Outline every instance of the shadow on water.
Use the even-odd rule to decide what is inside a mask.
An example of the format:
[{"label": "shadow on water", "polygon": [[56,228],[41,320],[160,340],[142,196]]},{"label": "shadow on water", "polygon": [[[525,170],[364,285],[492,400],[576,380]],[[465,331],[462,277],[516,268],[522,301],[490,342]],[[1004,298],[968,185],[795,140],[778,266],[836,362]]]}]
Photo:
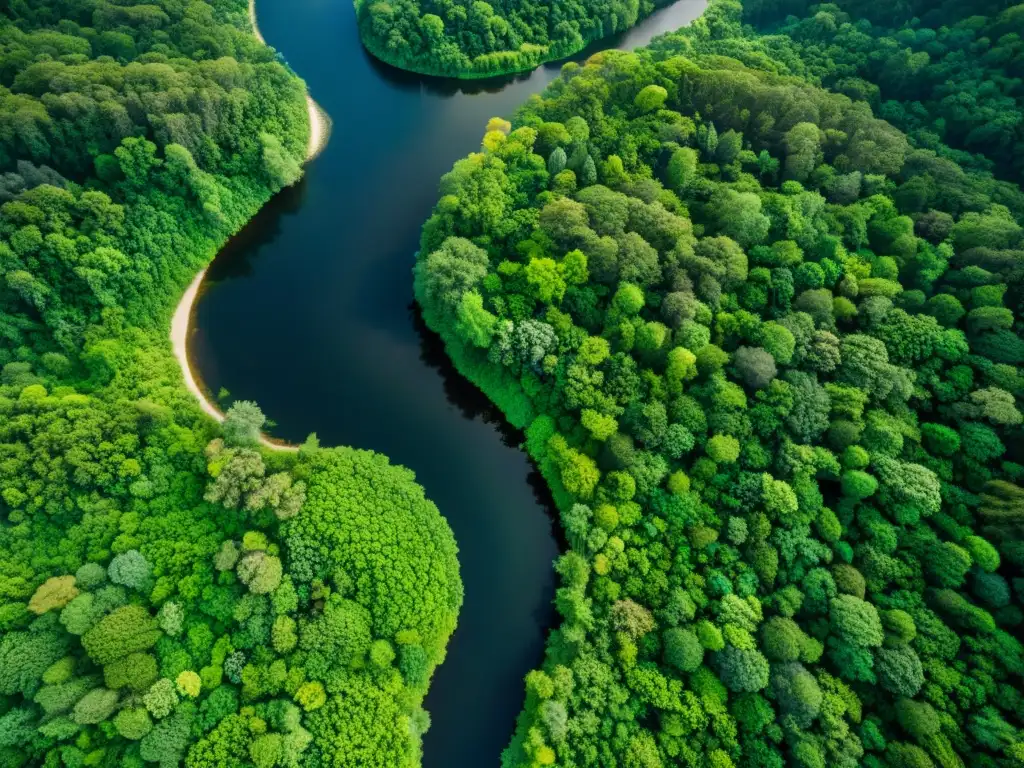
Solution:
[{"label": "shadow on water", "polygon": [[256,271],[255,259],[260,245],[274,241],[280,235],[285,217],[296,214],[301,209],[308,190],[308,178],[304,176],[295,185],[285,188],[267,202],[258,215],[252,219],[228,241],[208,268],[204,283],[215,284],[221,281],[255,276]]},{"label": "shadow on water", "polygon": [[[414,303],[409,306],[411,321],[420,339],[420,358],[427,367],[435,370],[442,379],[445,395],[449,402],[455,406],[466,419],[474,420],[478,419],[493,427],[507,447],[524,451],[525,434],[507,421],[501,411],[488,399],[484,393],[459,373],[445,351],[443,342],[439,335],[430,330],[423,319],[420,307]],[[568,545],[552,493],[535,463],[530,459],[531,469],[527,481],[533,490],[537,502],[547,513],[552,523],[552,534],[558,544],[559,554],[568,550]],[[550,621],[542,626],[554,627],[554,610],[549,617]]]},{"label": "shadow on water", "polygon": [[400,69],[375,58],[365,47],[360,47],[368,64],[381,79],[394,87],[403,91],[414,93],[423,92],[441,98],[448,98],[460,95],[497,94],[513,83],[528,81],[534,75],[533,71],[523,73],[472,80],[461,80],[436,76],[423,75]]},{"label": "shadow on water", "polygon": [[[411,322],[420,338],[420,358],[424,365],[433,370],[441,377],[446,398],[466,419],[473,421],[478,420],[492,427],[507,447],[525,452],[525,434],[507,421],[499,408],[493,404],[481,390],[460,374],[445,351],[443,339],[426,325],[419,306],[414,303],[409,306]],[[559,554],[568,551],[568,543],[561,524],[559,512],[549,487],[533,460],[529,458],[530,470],[526,479],[533,492],[536,502],[546,513],[551,524],[551,535],[557,543]],[[541,626],[549,629],[555,626],[556,613],[552,604],[547,604],[539,613],[539,620],[543,618]]]},{"label": "shadow on water", "polygon": [[481,391],[458,372],[445,352],[444,344],[440,337],[428,328],[416,303],[409,305],[409,311],[412,323],[420,338],[420,359],[428,367],[435,370],[442,378],[445,395],[449,402],[457,408],[464,418],[472,420],[479,419],[495,428],[505,445],[511,448],[520,448],[525,438],[524,434],[506,421],[502,413]]}]

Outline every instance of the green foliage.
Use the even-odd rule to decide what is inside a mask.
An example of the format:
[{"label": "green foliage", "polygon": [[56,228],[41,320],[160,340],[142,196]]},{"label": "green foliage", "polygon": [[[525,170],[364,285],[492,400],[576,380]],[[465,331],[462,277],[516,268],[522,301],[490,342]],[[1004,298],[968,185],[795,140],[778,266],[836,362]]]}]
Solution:
[{"label": "green foliage", "polygon": [[919,657],[913,649],[904,646],[890,649],[882,648],[876,651],[875,669],[881,686],[894,695],[907,698],[911,698],[919,692],[924,682],[924,675]]},{"label": "green foliage", "polygon": [[178,695],[173,681],[166,678],[161,678],[152,685],[143,697],[143,703],[150,714],[157,719],[163,718],[172,712],[178,701]]},{"label": "green foliage", "polygon": [[135,692],[144,692],[159,678],[156,658],[149,653],[134,652],[110,662],[103,668],[104,680],[108,688],[115,690],[128,688]]},{"label": "green foliage", "polygon": [[256,403],[249,401],[235,401],[227,411],[223,425],[224,442],[229,446],[236,447],[254,447],[259,440],[260,432],[266,420],[264,415]]},{"label": "green foliage", "polygon": [[152,728],[152,722],[147,711],[142,708],[134,708],[120,710],[112,721],[119,735],[126,739],[134,741],[143,738]]},{"label": "green foliage", "polygon": [[[824,6],[715,0],[700,21],[636,53],[604,52],[582,65],[570,64],[547,91],[521,108],[507,140],[485,140],[483,152],[457,163],[422,234],[415,295],[461,371],[527,430],[526,446],[552,488],[571,550],[558,564],[560,622],[541,670],[528,676],[526,706],[502,765],[843,765],[996,763],[1002,721],[1019,730],[1018,650],[1003,637],[1020,624],[1021,535],[1019,322],[1024,195],[940,141],[950,124],[932,120],[911,96],[955,79],[950,58],[932,81],[901,80],[906,95],[879,96],[872,79],[928,64],[898,53],[951,45],[959,9],[911,3],[906,27],[887,39],[861,17],[885,13],[857,0]],[[486,350],[437,285],[455,284],[445,253],[455,248],[474,254],[461,272],[497,328]],[[993,40],[977,37],[992,22],[986,5],[961,32],[980,47],[956,54],[971,74]],[[587,277],[563,290],[557,265],[577,250],[586,257]],[[900,106],[915,120],[909,137],[884,121]],[[546,184],[523,183],[525,168],[548,169]],[[762,35],[758,26],[770,19],[788,35]],[[594,182],[581,173],[587,158],[600,170]],[[818,87],[825,80],[847,96]]]},{"label": "green foliage", "polygon": [[664,656],[667,663],[681,672],[694,672],[701,664],[704,657],[704,649],[694,631],[673,627],[666,630],[663,635]]},{"label": "green foliage", "polygon": [[107,689],[97,688],[90,691],[76,704],[73,711],[72,718],[78,725],[89,725],[99,723],[109,718],[115,710],[118,700],[117,692]]},{"label": "green foliage", "polygon": [[161,634],[157,623],[143,607],[136,605],[121,606],[101,619],[96,625],[81,637],[82,648],[97,665],[109,664],[134,652],[147,650],[155,645]]},{"label": "green foliage", "polygon": [[354,675],[345,680],[337,695],[332,696],[325,706],[317,709],[306,717],[307,726],[329,764],[341,768],[410,768],[416,764],[411,746],[419,738],[416,722],[400,711],[393,697],[373,685],[365,675]]},{"label": "green foliage", "polygon": [[[403,0],[392,4],[356,3],[360,34],[364,45],[377,57],[397,67],[426,74],[471,78],[480,78],[534,69],[542,63],[567,58],[600,38],[627,30],[658,7],[653,3],[619,2],[578,2],[556,7],[549,3],[520,3],[506,6],[481,2],[455,6],[430,0]],[[659,109],[668,95],[664,88],[652,85],[643,97],[636,100],[636,109],[645,112]],[[560,169],[550,171],[554,177]]]},{"label": "green foliage", "polygon": [[[418,762],[426,685],[454,625],[462,594],[451,532],[406,471],[351,450],[263,454],[258,439],[265,420],[255,403],[235,403],[222,429],[205,417],[184,387],[165,335],[172,307],[189,281],[276,191],[298,180],[309,137],[305,88],[273,51],[255,39],[239,0],[180,3],[158,1],[149,5],[14,4],[3,11],[0,154],[0,514],[0,759],[2,765],[134,766],[319,765],[327,751],[391,740],[383,765]],[[339,600],[357,608],[361,632],[323,632],[331,640],[390,643],[404,630],[421,633],[429,648],[416,681],[408,685],[378,652],[373,678],[299,646],[301,631],[324,620],[323,606]],[[340,560],[311,568],[304,541],[291,553],[286,526],[301,519],[309,476],[317,478],[317,513],[329,528],[345,498],[366,520],[352,516],[346,531],[367,537]],[[345,695],[345,705],[362,714],[378,703],[393,716],[372,722],[368,735],[305,730],[303,715],[323,708]],[[305,463],[314,455],[371,469],[329,476]],[[586,278],[586,262],[576,259],[564,277],[575,285]],[[487,314],[468,318],[487,344]],[[308,531],[320,552],[322,536],[313,525]]]},{"label": "green foliage", "polygon": [[320,452],[311,460],[307,499],[303,513],[283,526],[291,573],[298,582],[305,583],[343,573],[351,580],[351,599],[370,612],[370,629],[375,638],[392,639],[401,631],[416,631],[435,665],[454,627],[463,592],[458,575],[455,541],[436,507],[428,501],[408,470],[391,466],[383,456],[357,451]]},{"label": "green foliage", "polygon": [[138,550],[130,550],[114,557],[107,569],[108,577],[112,583],[123,585],[128,588],[141,591],[145,589],[150,582],[151,574],[151,566]]}]

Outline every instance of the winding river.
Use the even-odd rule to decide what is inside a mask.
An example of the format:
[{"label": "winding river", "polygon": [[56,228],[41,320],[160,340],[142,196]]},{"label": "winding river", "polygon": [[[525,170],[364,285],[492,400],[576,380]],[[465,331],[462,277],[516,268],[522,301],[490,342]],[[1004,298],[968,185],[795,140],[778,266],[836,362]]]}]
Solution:
[{"label": "winding river", "polygon": [[[377,451],[410,468],[449,522],[458,542],[466,599],[444,664],[438,669],[425,704],[434,721],[423,742],[425,768],[496,766],[523,702],[522,676],[541,660],[544,637],[554,620],[552,563],[560,547],[547,490],[518,447],[521,436],[506,428],[484,397],[452,370],[437,339],[424,329],[413,310],[411,270],[420,228],[436,199],[437,181],[455,160],[478,148],[488,118],[511,115],[518,104],[556,78],[560,65],[552,64],[520,77],[462,83],[412,76],[371,59],[359,42],[352,5],[346,0],[258,0],[259,26],[267,39],[307,81],[311,94],[334,121],[330,141],[297,186],[280,194],[229,244],[210,267],[193,318],[190,352],[195,370],[211,392],[226,387],[234,397],[256,400],[275,423],[274,435],[296,442],[315,430],[323,444],[344,444]],[[703,11],[705,0],[679,0],[626,33],[602,42],[593,49],[638,47],[656,35],[689,23]]]}]

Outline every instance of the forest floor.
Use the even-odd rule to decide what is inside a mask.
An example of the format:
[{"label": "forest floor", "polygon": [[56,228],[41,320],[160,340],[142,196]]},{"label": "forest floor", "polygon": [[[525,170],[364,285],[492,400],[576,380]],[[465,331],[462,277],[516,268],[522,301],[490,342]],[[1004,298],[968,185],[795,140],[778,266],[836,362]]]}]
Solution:
[{"label": "forest floor", "polygon": [[[203,411],[220,423],[224,420],[225,414],[209,397],[200,385],[193,372],[188,353],[188,340],[192,314],[207,269],[203,269],[195,277],[183,294],[172,317],[170,336],[174,354],[181,368],[186,387],[198,401]],[[313,160],[325,146],[330,132],[330,119],[326,113],[307,93],[306,98],[310,124],[310,134],[306,157],[307,163]],[[266,447],[275,450],[298,450],[298,446],[287,444],[261,434],[260,443]],[[249,16],[254,34],[261,43],[267,44],[258,27],[254,0],[249,0]]]}]

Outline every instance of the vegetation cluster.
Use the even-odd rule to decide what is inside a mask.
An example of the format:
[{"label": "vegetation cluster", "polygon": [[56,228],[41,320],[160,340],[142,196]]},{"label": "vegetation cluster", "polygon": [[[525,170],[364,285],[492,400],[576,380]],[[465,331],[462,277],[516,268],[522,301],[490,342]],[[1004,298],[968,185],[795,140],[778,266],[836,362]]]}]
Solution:
[{"label": "vegetation cluster", "polygon": [[772,59],[777,72],[797,75],[871,105],[876,114],[906,132],[914,147],[931,149],[966,168],[986,170],[1019,183],[1024,176],[1024,7],[1001,0],[935,4],[918,2],[887,4],[842,0],[835,4],[793,3],[755,0],[744,3],[744,19],[755,27],[742,47],[751,56]]},{"label": "vegetation cluster", "polygon": [[235,403],[222,429],[204,416],[183,386],[166,337],[171,308],[193,276],[275,191],[299,178],[309,132],[303,83],[251,34],[245,4],[234,0],[132,4],[43,0],[5,4],[0,22],[0,584],[0,766],[83,766],[416,766],[428,718],[420,706],[433,668],[441,660],[462,600],[454,542],[447,525],[408,472],[369,452],[318,448],[313,438],[297,453],[258,451],[263,415],[252,403]]},{"label": "vegetation cluster", "polygon": [[388,63],[401,68],[426,74],[464,78],[482,78],[532,70],[544,62],[562,59],[580,51],[594,41],[628,29],[660,7],[667,4],[667,0],[571,0],[564,2],[521,0],[490,3],[480,0],[355,0],[361,39],[371,53]]},{"label": "vegetation cluster", "polygon": [[[427,323],[441,334],[456,365],[526,431],[526,446],[554,492],[569,546],[556,563],[560,625],[552,632],[543,666],[526,676],[526,705],[502,763],[508,768],[615,766],[915,767],[1018,766],[1024,759],[1024,487],[1022,300],[1024,296],[1024,195],[936,140],[925,144],[874,115],[869,101],[827,91],[807,77],[814,52],[743,27],[740,3],[715,0],[699,22],[634,53],[603,51],[581,66],[570,62],[545,94],[531,97],[512,122],[491,120],[480,151],[462,160],[441,180],[439,201],[423,229],[414,286]],[[829,5],[788,26],[828,29],[841,11]],[[986,57],[980,44],[960,54],[972,67]],[[1014,11],[968,22],[983,30]]]}]

